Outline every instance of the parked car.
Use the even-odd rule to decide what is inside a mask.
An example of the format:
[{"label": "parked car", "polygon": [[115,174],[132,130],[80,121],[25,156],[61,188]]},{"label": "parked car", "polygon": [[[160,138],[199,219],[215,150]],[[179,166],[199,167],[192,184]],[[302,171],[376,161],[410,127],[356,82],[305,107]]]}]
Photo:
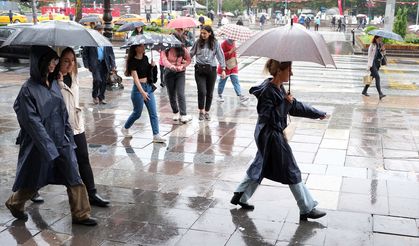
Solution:
[{"label": "parked car", "polygon": [[120,18],[116,18],[111,22],[116,25],[121,25],[127,22],[132,22],[139,21],[146,22],[146,18],[136,14],[126,14],[119,17]]},{"label": "parked car", "polygon": [[[30,47],[31,46],[5,46],[0,48],[0,57],[4,58],[15,59],[29,59]],[[32,23],[20,23],[16,24],[11,24],[7,26],[0,26],[0,46],[3,44],[3,43],[11,34],[20,29],[23,28],[33,25]],[[80,54],[80,50],[81,50],[79,46],[75,46],[73,47],[72,47],[76,53],[77,56],[81,55]],[[39,24],[42,25],[42,23]]]},{"label": "parked car", "polygon": [[[52,17],[52,20],[69,20],[69,17],[65,15],[57,13],[53,13],[51,17]],[[51,20],[50,17],[50,15],[51,14],[47,13],[39,16],[37,16],[37,20],[40,22],[44,21]]]},{"label": "parked car", "polygon": [[[150,20],[152,26],[161,26],[161,16],[157,16],[159,17]],[[175,12],[172,12],[171,15],[171,20],[173,20],[177,18],[177,16]],[[165,13],[164,26],[166,26],[168,24],[167,13]]]},{"label": "parked car", "polygon": [[[13,12],[13,23],[26,23],[27,21],[27,17],[18,13]],[[8,12],[2,12],[4,13],[0,13],[0,24],[8,24],[10,23],[9,14]]]}]

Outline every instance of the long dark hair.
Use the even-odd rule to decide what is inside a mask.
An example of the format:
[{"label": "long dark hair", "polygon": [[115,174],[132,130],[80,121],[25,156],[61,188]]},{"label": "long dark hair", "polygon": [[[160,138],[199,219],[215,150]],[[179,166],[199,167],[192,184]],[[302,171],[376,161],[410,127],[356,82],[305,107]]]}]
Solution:
[{"label": "long dark hair", "polygon": [[[131,76],[131,72],[129,68],[129,63],[130,65],[132,61],[136,55],[136,47],[140,45],[131,45],[129,49],[127,58],[126,62],[126,66],[125,73],[124,71],[125,76]],[[145,52],[144,50],[143,57],[145,56]]]},{"label": "long dark hair", "polygon": [[[214,33],[214,32],[211,26],[207,25],[203,25],[201,29],[205,30],[210,33],[210,36],[208,38],[208,44],[210,49],[213,50],[215,46],[216,39]],[[198,40],[198,44],[201,49],[203,48],[206,42],[207,41],[203,39],[202,40],[201,35]]]},{"label": "long dark hair", "polygon": [[68,53],[72,53],[74,57],[75,61],[74,67],[73,70],[70,75],[73,76],[77,76],[78,70],[77,65],[78,67],[77,61],[77,57],[74,50],[70,47],[66,47],[61,53],[60,57],[59,62],[56,66],[54,72],[48,76],[48,79],[51,83],[54,79],[58,79],[60,70],[60,68],[63,56]]},{"label": "long dark hair", "polygon": [[[183,44],[179,47],[173,47],[174,51],[175,49],[176,56],[177,58],[186,56],[185,55],[184,46],[185,42],[185,38],[183,36],[176,32],[174,32],[173,35],[174,36]],[[167,55],[169,50],[166,50],[166,55]]]},{"label": "long dark hair", "polygon": [[371,43],[377,44],[377,39],[381,37],[379,36],[374,36],[372,42]]},{"label": "long dark hair", "polygon": [[141,30],[139,34],[137,28],[134,29],[136,30],[134,30],[132,35],[136,35],[143,34],[144,30],[143,26],[142,25]]}]

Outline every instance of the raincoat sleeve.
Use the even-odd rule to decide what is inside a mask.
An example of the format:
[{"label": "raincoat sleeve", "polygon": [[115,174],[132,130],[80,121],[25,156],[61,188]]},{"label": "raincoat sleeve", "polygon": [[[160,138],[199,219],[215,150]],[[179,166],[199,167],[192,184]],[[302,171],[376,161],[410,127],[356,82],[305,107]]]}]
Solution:
[{"label": "raincoat sleeve", "polygon": [[59,154],[54,142],[49,136],[36,109],[35,104],[31,101],[32,97],[29,92],[27,88],[22,88],[21,92],[16,100],[14,104],[14,109],[17,115],[17,118],[20,125],[27,133],[32,139],[36,147],[39,148],[40,152],[44,154],[48,161],[51,161],[57,158]]},{"label": "raincoat sleeve", "polygon": [[293,103],[292,101],[292,106],[289,112],[290,115],[292,116],[309,118],[314,119],[316,119],[326,115],[326,113],[322,111],[318,110],[314,108],[309,105],[305,104],[294,99]]}]

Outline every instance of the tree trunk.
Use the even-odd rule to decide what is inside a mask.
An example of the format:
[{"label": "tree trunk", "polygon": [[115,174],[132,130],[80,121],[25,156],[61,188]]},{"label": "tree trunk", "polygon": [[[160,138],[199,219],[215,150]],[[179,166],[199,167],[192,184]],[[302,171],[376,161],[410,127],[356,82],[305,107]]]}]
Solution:
[{"label": "tree trunk", "polygon": [[75,21],[78,22],[79,22],[79,21],[82,17],[82,0],[76,0],[76,6]]}]

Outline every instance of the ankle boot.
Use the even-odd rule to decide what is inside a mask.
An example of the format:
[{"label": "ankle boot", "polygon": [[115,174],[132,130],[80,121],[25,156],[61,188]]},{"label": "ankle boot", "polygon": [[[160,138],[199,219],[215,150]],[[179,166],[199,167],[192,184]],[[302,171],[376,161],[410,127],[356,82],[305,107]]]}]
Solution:
[{"label": "ankle boot", "polygon": [[365,85],[363,91],[362,90],[362,95],[367,96],[369,96],[369,93],[368,95],[367,91],[369,87],[369,85]]},{"label": "ankle boot", "polygon": [[239,205],[243,208],[241,209],[249,210],[253,210],[255,208],[254,206],[247,203],[240,202],[240,199],[244,193],[245,192],[234,192],[234,194],[231,200],[231,203],[235,205]]}]

